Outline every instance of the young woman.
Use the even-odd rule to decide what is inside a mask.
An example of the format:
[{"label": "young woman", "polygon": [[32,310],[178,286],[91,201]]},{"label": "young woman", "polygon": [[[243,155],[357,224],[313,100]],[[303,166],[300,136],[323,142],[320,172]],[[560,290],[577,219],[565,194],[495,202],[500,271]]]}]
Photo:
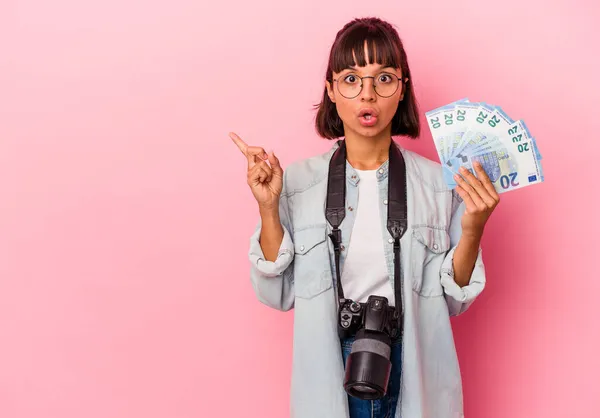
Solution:
[{"label": "young woman", "polygon": [[[291,417],[299,418],[360,418],[364,417],[429,418],[455,418],[464,417],[461,378],[449,317],[465,312],[486,285],[480,245],[485,223],[500,200],[481,166],[475,166],[476,176],[462,169],[455,189],[449,189],[444,182],[439,164],[401,148],[391,136],[419,137],[420,128],[418,111],[406,53],[395,28],[376,17],[352,20],[340,30],[331,49],[322,100],[318,108],[316,128],[321,137],[337,140],[328,152],[291,164],[284,172],[277,157],[258,146],[249,146],[233,132],[230,136],[248,160],[247,182],[259,206],[260,222],[250,241],[251,281],[259,300],[275,309],[295,311]],[[357,336],[339,337],[338,330],[340,320],[336,277],[341,277],[344,297],[365,304],[371,295],[386,297],[391,306],[402,303],[401,332],[390,337],[387,356],[391,364],[384,396],[376,399],[351,395],[344,387],[346,366]],[[405,166],[405,183],[389,187],[405,187],[407,228],[400,240],[401,301],[396,299],[394,238],[387,227],[390,160],[392,154],[401,156]],[[331,223],[325,213],[331,160],[337,155],[345,155],[345,215],[341,224],[341,240],[337,261]]]}]

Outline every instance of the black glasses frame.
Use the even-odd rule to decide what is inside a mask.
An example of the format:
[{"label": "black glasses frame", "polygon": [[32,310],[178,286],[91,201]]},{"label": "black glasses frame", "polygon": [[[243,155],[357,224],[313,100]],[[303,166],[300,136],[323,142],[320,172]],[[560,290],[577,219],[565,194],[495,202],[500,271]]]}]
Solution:
[{"label": "black glasses frame", "polygon": [[[341,76],[337,79],[332,79],[332,82],[337,82],[338,88],[338,92],[344,97],[348,99],[352,99],[360,95],[364,86],[363,80],[367,78],[373,79],[373,88],[377,95],[384,98],[388,98],[394,95],[398,91],[398,87],[402,84],[403,86],[408,80],[405,81],[402,77],[398,77],[396,74],[385,72],[378,74],[378,76],[383,74],[395,77],[399,82],[396,88],[392,94],[385,96],[380,94],[377,90],[375,83],[375,76],[364,76],[362,77],[356,74],[349,74]],[[346,77],[351,75],[358,78],[361,80],[360,85],[360,89],[356,95],[349,97],[342,94],[339,88],[339,84],[338,80]]]}]

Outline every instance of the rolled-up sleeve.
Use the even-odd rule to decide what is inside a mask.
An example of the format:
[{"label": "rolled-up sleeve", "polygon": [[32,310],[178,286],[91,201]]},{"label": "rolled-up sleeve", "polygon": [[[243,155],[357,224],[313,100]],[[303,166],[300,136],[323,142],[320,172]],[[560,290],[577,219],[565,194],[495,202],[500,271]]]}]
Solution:
[{"label": "rolled-up sleeve", "polygon": [[294,246],[289,214],[288,199],[283,190],[281,195],[279,205],[280,218],[284,234],[275,262],[266,260],[260,244],[261,224],[260,220],[250,239],[249,257],[251,265],[250,276],[252,285],[259,301],[272,308],[284,311],[292,309],[294,304],[294,289],[293,270]]},{"label": "rolled-up sleeve", "polygon": [[451,247],[442,264],[440,273],[441,277],[441,283],[444,290],[446,301],[448,305],[450,315],[455,316],[464,313],[472,304],[485,288],[486,280],[485,269],[482,257],[482,251],[480,247],[474,268],[469,281],[467,285],[461,288],[454,280],[454,274],[453,261],[454,253],[462,232],[461,223],[461,219],[465,209],[465,205],[455,191],[453,191],[453,206],[451,222],[449,231]]}]

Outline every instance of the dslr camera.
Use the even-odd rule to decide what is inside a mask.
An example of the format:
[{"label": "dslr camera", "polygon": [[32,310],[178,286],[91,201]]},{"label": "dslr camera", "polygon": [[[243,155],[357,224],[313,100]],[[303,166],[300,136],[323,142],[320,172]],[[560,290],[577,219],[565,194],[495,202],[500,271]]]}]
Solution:
[{"label": "dslr camera", "polygon": [[338,333],[341,340],[355,336],[350,355],[347,360],[345,370],[344,387],[347,393],[356,398],[368,400],[378,399],[384,396],[387,390],[392,365],[390,360],[392,339],[396,338],[401,332],[399,324],[398,312],[389,304],[387,298],[374,295],[370,295],[366,303],[361,303],[348,299],[340,299],[338,314]]}]

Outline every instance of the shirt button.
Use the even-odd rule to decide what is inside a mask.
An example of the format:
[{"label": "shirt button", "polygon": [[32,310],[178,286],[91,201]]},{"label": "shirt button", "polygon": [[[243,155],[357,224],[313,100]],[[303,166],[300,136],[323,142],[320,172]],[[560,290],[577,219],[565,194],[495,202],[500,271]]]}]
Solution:
[{"label": "shirt button", "polygon": [[438,245],[436,244],[434,244],[433,247],[434,250],[438,250]]},{"label": "shirt button", "polygon": [[383,169],[379,169],[379,173],[382,174],[383,174],[384,170]]},{"label": "shirt button", "polygon": [[349,211],[353,211],[353,207],[349,206],[348,209]]},{"label": "shirt button", "polygon": [[388,200],[386,199],[382,202],[386,205],[388,204]]},{"label": "shirt button", "polygon": [[344,251],[345,249],[344,245],[341,245],[340,247],[341,251]]},{"label": "shirt button", "polygon": [[388,241],[389,243],[393,243],[394,241],[394,239],[393,238],[389,238]]},{"label": "shirt button", "polygon": [[352,179],[356,179],[356,175],[352,175],[351,177]]},{"label": "shirt button", "polygon": [[300,247],[300,251],[304,251],[305,248],[304,245],[301,245]]}]

